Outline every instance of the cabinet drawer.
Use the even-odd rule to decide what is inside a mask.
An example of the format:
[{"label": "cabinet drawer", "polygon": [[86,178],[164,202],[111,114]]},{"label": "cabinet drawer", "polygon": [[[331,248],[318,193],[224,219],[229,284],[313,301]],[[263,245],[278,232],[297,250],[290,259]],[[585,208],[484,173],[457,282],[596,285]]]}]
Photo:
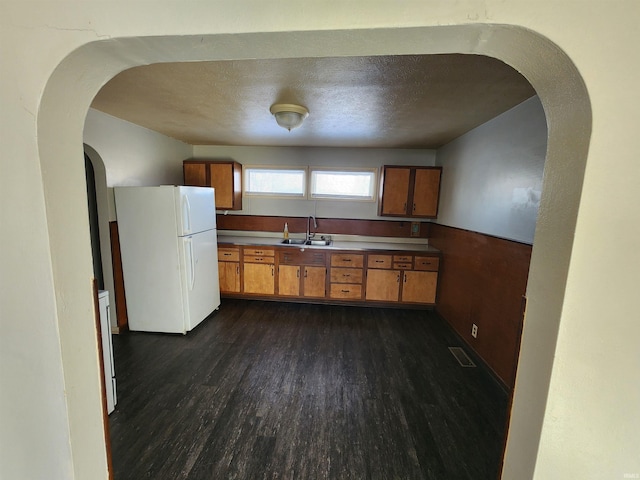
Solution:
[{"label": "cabinet drawer", "polygon": [[413,266],[411,262],[407,263],[394,262],[393,267],[395,269],[408,270],[412,270],[413,268]]},{"label": "cabinet drawer", "polygon": [[275,255],[275,250],[270,248],[249,248],[245,247],[243,251],[246,259],[247,256],[267,256],[274,257]]},{"label": "cabinet drawer", "polygon": [[218,261],[239,261],[239,248],[218,248]]},{"label": "cabinet drawer", "polygon": [[362,283],[363,276],[362,269],[352,268],[331,268],[330,275],[330,283]]},{"label": "cabinet drawer", "polygon": [[362,286],[353,284],[331,284],[330,289],[330,298],[347,299],[362,299]]},{"label": "cabinet drawer", "polygon": [[331,266],[339,266],[361,268],[363,267],[363,259],[364,255],[360,254],[331,254]]},{"label": "cabinet drawer", "polygon": [[413,256],[411,255],[393,255],[393,262],[407,263],[411,263],[413,260]]},{"label": "cabinet drawer", "polygon": [[369,254],[367,264],[368,268],[373,268],[390,269],[392,266],[392,255],[373,255]]},{"label": "cabinet drawer", "polygon": [[253,256],[245,255],[243,258],[244,263],[256,263],[273,264],[274,262],[274,257],[264,256]]},{"label": "cabinet drawer", "polygon": [[440,261],[439,257],[415,257],[415,270],[432,271],[438,271],[439,267],[439,261]]}]

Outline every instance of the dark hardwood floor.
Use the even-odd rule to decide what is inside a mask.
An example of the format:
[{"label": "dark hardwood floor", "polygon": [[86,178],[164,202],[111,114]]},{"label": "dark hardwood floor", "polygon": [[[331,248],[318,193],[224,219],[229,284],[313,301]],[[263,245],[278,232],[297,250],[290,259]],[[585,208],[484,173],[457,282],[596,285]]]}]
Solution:
[{"label": "dark hardwood floor", "polygon": [[483,368],[462,368],[447,349],[461,344],[446,324],[432,312],[223,299],[221,309],[186,336],[134,333],[114,337],[119,406],[110,418],[115,480],[139,479],[379,479],[494,480],[498,476],[508,396]]}]

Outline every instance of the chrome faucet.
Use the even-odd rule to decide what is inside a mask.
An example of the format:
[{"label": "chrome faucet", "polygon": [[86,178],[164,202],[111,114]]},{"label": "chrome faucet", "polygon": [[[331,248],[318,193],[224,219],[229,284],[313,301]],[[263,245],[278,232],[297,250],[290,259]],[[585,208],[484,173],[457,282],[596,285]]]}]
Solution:
[{"label": "chrome faucet", "polygon": [[[315,216],[311,215],[309,215],[307,220],[306,241],[308,241],[312,238],[314,238],[317,230],[317,222]],[[314,231],[312,235],[310,232],[310,223],[313,218]]]}]

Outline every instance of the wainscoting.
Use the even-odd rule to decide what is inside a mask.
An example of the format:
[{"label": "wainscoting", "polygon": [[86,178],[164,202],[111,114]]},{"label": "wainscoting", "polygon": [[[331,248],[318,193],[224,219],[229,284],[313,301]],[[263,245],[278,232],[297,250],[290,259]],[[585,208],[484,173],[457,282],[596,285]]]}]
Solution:
[{"label": "wainscoting", "polygon": [[[520,343],[526,287],[532,246],[491,236],[436,224],[431,224],[429,244],[441,250],[443,258],[441,265],[436,310],[486,363],[509,390],[513,389]],[[478,325],[477,339],[471,336],[472,324]]]},{"label": "wainscoting", "polygon": [[[318,232],[333,234],[407,238],[411,237],[411,221],[371,220],[324,218],[317,218]],[[285,222],[288,223],[289,233],[305,233],[307,226],[307,217],[290,217],[246,215],[225,215],[217,214],[217,230],[255,231],[272,232],[282,232]],[[430,222],[420,222],[420,232],[417,238],[429,238]]]}]

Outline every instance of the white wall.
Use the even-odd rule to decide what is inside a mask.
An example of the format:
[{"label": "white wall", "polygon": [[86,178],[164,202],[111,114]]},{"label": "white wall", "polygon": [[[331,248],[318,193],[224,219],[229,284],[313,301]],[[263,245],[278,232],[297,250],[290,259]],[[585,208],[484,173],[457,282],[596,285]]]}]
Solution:
[{"label": "white wall", "polygon": [[640,73],[638,16],[640,5],[636,0],[565,2],[513,0],[424,0],[404,3],[360,0],[333,3],[280,1],[188,2],[157,1],[153,10],[143,1],[98,2],[75,0],[64,2],[0,1],[0,128],[0,222],[3,230],[27,235],[0,235],[0,478],[102,479],[107,477],[100,410],[97,353],[90,284],[91,260],[83,176],[82,127],[90,102],[102,84],[127,67],[161,61],[187,61],[285,56],[450,53],[488,54],[504,60],[522,72],[537,90],[548,117],[549,143],[529,281],[529,297],[504,475],[505,479],[619,478],[640,472],[637,444],[640,373],[637,343],[640,333],[635,300],[640,259],[637,243],[640,171],[638,167],[640,102],[636,81]]},{"label": "white wall", "polygon": [[[194,146],[194,157],[213,159],[231,158],[244,166],[259,165],[331,167],[344,167],[379,168],[383,165],[391,164],[400,165],[420,165],[433,166],[435,162],[435,150],[417,149],[386,149],[338,148],[264,147],[221,146]],[[377,201],[369,202],[287,199],[254,198],[243,197],[243,211],[229,213],[252,215],[297,216],[314,215],[318,217],[365,219],[381,219],[377,215]]]},{"label": "white wall", "polygon": [[110,221],[116,220],[112,200],[112,186],[145,186],[167,184],[182,184],[182,161],[192,156],[192,146],[145,128],[90,108],[85,121],[83,136],[84,143],[93,148],[100,156],[105,165],[107,186],[109,187],[110,209]]},{"label": "white wall", "polygon": [[443,171],[439,211],[437,223],[532,244],[541,195],[543,174],[547,143],[547,131],[545,115],[539,98],[535,96],[437,150],[437,164],[443,166]]}]

